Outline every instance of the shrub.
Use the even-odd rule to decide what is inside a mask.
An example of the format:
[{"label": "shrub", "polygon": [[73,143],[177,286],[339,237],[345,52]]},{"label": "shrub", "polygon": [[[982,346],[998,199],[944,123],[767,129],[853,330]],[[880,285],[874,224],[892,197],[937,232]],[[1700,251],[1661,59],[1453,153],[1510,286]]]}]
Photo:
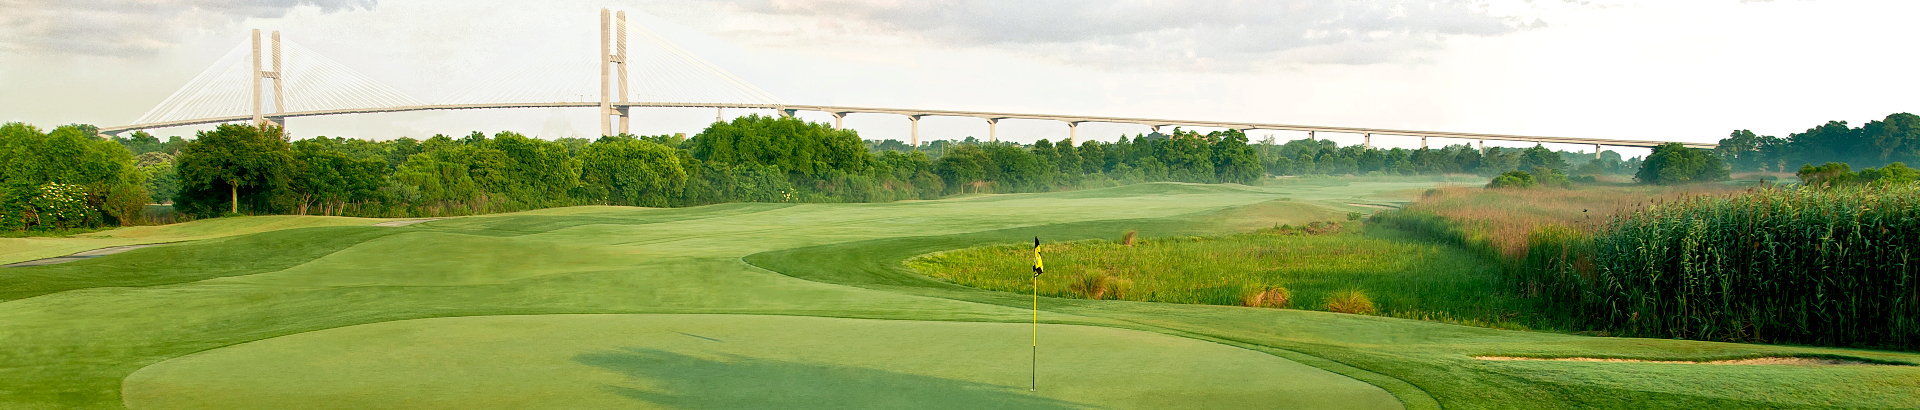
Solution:
[{"label": "shrub", "polygon": [[1373,315],[1376,311],[1374,303],[1360,290],[1344,290],[1333,294],[1328,297],[1324,305],[1325,310],[1338,313],[1359,314]]},{"label": "shrub", "polygon": [[1262,288],[1258,291],[1250,292],[1243,302],[1243,306],[1253,307],[1276,308],[1285,308],[1289,306],[1292,298],[1291,292],[1287,288],[1274,286]]},{"label": "shrub", "polygon": [[1486,187],[1488,188],[1511,189],[1521,189],[1534,187],[1537,183],[1533,175],[1524,171],[1509,171],[1493,178]]},{"label": "shrub", "polygon": [[1352,221],[1357,221],[1363,218],[1365,214],[1358,212],[1348,212],[1346,216],[1347,220]]},{"label": "shrub", "polygon": [[1133,246],[1135,242],[1137,231],[1128,231],[1122,236],[1121,244],[1125,246]]}]

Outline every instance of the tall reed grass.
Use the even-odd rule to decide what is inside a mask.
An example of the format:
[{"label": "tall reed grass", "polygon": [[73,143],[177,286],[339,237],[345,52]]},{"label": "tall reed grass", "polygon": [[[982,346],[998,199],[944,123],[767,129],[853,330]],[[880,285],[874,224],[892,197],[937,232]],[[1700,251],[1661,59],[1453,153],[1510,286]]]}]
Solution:
[{"label": "tall reed grass", "polygon": [[1618,216],[1590,236],[1567,233],[1542,233],[1517,275],[1541,283],[1551,297],[1578,303],[1588,324],[1627,335],[1734,341],[1756,341],[1823,345],[1920,349],[1920,184],[1893,187],[1765,188],[1734,196],[1695,196]]}]

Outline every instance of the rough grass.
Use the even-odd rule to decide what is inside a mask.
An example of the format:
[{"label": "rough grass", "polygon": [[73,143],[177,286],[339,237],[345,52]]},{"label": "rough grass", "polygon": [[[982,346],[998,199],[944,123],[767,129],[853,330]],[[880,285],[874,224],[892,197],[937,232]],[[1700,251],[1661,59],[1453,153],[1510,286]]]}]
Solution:
[{"label": "rough grass", "polygon": [[[1526,314],[1532,309],[1522,301],[1503,296],[1496,284],[1497,266],[1451,246],[1410,240],[1400,232],[1382,231],[1365,234],[1332,234],[1338,229],[1309,227],[1301,229],[1267,229],[1258,233],[1218,236],[1136,239],[1133,246],[1101,240],[1046,244],[1040,249],[1049,267],[1038,288],[1041,296],[1237,306],[1271,306],[1274,302],[1299,308],[1452,322],[1503,328],[1532,328],[1551,327]],[[930,276],[973,287],[1015,293],[1030,292],[1031,247],[1026,245],[998,245],[929,254],[906,262],[911,267]],[[1279,288],[1282,296],[1260,294]]]},{"label": "rough grass", "polygon": [[1540,227],[1550,225],[1568,226],[1585,231],[1594,230],[1610,216],[1644,208],[1650,205],[1695,195],[1731,193],[1746,188],[1727,184],[1702,184],[1671,186],[1616,185],[1581,185],[1573,189],[1487,189],[1476,187],[1446,187],[1429,190],[1398,213],[1409,215],[1432,215],[1443,218],[1460,230],[1466,241],[1481,244],[1503,256],[1516,258],[1525,255],[1529,233]]}]

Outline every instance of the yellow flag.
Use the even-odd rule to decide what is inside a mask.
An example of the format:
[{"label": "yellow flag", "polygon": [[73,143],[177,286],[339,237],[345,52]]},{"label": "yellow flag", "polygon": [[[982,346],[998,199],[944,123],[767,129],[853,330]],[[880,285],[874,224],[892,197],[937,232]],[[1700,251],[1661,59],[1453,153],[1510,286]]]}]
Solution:
[{"label": "yellow flag", "polygon": [[1045,272],[1044,271],[1042,260],[1040,253],[1040,240],[1035,236],[1034,243],[1034,265],[1033,270],[1035,275],[1037,276]]}]

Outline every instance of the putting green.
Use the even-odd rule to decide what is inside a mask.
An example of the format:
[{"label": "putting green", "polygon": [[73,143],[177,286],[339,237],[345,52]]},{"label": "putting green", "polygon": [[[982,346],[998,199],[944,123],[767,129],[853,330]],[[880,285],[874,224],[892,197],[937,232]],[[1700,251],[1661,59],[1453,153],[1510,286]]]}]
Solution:
[{"label": "putting green", "polygon": [[787,316],[630,314],[459,317],[398,321],[346,327],[269,339],[189,355],[146,367],[125,379],[122,395],[128,408],[139,410],[226,408],[297,409],[360,408],[623,408],[701,409],[998,408],[1225,409],[1234,408],[1372,409],[1401,408],[1400,402],[1379,387],[1260,352],[1155,333],[1088,326],[1042,325],[1038,392],[1028,392],[1031,326],[1025,324],[851,319]]}]

